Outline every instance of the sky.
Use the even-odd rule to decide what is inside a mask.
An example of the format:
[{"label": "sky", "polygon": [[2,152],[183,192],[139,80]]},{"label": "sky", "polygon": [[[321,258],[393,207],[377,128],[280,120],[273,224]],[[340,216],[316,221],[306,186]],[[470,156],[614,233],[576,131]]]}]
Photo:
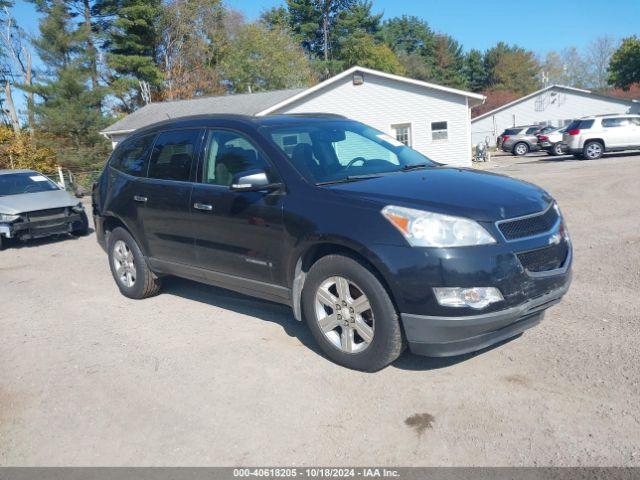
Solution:
[{"label": "sky", "polygon": [[[507,2],[501,0],[373,0],[373,12],[383,12],[385,19],[405,14],[417,16],[427,21],[434,30],[451,35],[459,41],[466,50],[473,49],[485,50],[500,41],[518,45],[542,54],[550,50],[559,50],[571,46],[585,48],[591,40],[599,36],[610,35],[620,38],[640,33],[640,0],[538,0],[531,2]],[[227,6],[240,11],[250,20],[256,19],[262,11],[271,7],[284,4],[284,0],[226,0]],[[31,33],[36,33],[38,18],[32,4],[23,0],[16,0],[14,14],[21,26]]]}]

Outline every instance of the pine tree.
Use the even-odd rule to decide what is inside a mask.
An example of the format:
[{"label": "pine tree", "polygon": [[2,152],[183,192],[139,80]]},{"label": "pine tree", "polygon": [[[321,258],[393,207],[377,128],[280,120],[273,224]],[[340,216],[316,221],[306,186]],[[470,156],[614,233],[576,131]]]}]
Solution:
[{"label": "pine tree", "polygon": [[465,72],[468,88],[474,92],[483,92],[487,87],[487,76],[482,52],[473,48],[465,55]]},{"label": "pine tree", "polygon": [[100,0],[95,7],[97,14],[103,18],[102,27],[105,39],[104,48],[107,53],[107,65],[113,72],[110,81],[113,93],[120,99],[125,110],[130,111],[145,103],[144,94],[147,86],[151,94],[157,94],[162,85],[163,76],[158,64],[159,47],[161,39],[161,26],[163,7],[161,0]]},{"label": "pine tree", "polygon": [[99,85],[92,89],[91,68],[87,66],[86,45],[86,34],[76,22],[76,14],[72,9],[72,3],[61,0],[51,0],[36,2],[37,9],[42,15],[39,27],[41,35],[33,42],[45,68],[41,80],[30,87],[40,100],[35,107],[38,142],[55,148],[61,163],[68,165],[89,165],[102,162],[108,150],[108,144],[98,133],[107,123],[101,108],[106,91]]}]

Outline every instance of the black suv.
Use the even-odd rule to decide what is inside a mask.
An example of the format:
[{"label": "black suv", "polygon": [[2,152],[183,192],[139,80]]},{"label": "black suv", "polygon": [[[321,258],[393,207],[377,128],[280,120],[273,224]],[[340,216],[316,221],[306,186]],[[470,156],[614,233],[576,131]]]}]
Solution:
[{"label": "black suv", "polygon": [[550,195],[533,185],[499,175],[437,164],[382,132],[354,121],[328,115],[247,117],[229,115],[193,117],[162,122],[134,133],[116,148],[92,193],[97,239],[108,253],[111,271],[122,294],[136,300],[159,293],[163,276],[176,275],[292,306],[296,320],[305,320],[323,351],[334,361],[351,368],[374,371],[397,359],[407,342],[412,352],[432,356],[451,356],[476,350],[517,335],[542,320],[544,310],[559,301],[570,285],[571,245],[560,211]]}]

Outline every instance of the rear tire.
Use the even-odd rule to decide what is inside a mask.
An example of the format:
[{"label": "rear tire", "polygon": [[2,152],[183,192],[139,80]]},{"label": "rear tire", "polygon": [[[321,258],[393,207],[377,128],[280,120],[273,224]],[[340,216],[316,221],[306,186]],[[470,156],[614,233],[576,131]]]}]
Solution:
[{"label": "rear tire", "polygon": [[134,299],[144,299],[155,295],[161,290],[161,281],[150,269],[145,258],[135,240],[124,228],[118,227],[113,230],[108,238],[108,255],[111,272],[120,291],[124,296]]},{"label": "rear tire", "polygon": [[523,156],[527,154],[530,150],[529,146],[525,143],[524,142],[520,142],[516,144],[515,144],[512,151],[513,155],[518,156]]},{"label": "rear tire", "polygon": [[564,152],[563,151],[562,145],[559,143],[555,143],[557,144],[554,144],[550,153],[551,155],[558,156],[562,156]]},{"label": "rear tire", "polygon": [[590,141],[585,144],[583,150],[583,157],[590,160],[595,160],[601,158],[604,152],[604,147],[602,143],[597,141]]},{"label": "rear tire", "polygon": [[397,359],[404,349],[404,342],[397,312],[385,288],[375,274],[356,259],[343,255],[328,255],[317,261],[311,268],[307,276],[302,294],[302,304],[305,320],[322,351],[334,362],[352,369],[371,372],[382,369]]}]

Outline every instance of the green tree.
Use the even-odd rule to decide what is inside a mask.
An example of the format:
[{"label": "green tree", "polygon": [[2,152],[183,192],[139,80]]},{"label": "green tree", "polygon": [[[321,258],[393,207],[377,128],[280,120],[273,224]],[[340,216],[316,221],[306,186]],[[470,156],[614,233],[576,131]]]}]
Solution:
[{"label": "green tree", "polygon": [[406,72],[395,53],[385,44],[379,43],[375,41],[374,37],[366,33],[360,33],[351,37],[344,42],[341,48],[341,54],[344,67],[348,68],[355,65],[379,70],[394,74],[404,75]]},{"label": "green tree", "polygon": [[515,92],[521,95],[527,95],[540,87],[539,76],[540,67],[532,52],[517,48],[501,56],[498,61],[493,70],[494,86],[499,89]]},{"label": "green tree", "polygon": [[612,56],[609,66],[609,83],[616,87],[627,90],[634,84],[640,82],[640,39],[636,36],[632,36],[624,39],[621,45]]},{"label": "green tree", "polygon": [[356,4],[356,0],[286,0],[291,28],[301,42],[303,48],[312,56],[328,61],[332,59],[331,47],[333,31],[340,13],[349,9]]},{"label": "green tree", "polygon": [[427,23],[423,20],[417,17],[404,15],[384,21],[382,28],[382,36],[386,44],[398,54],[404,53],[409,55],[414,54],[422,54],[429,46],[433,39],[434,35]]},{"label": "green tree", "polygon": [[269,30],[258,24],[246,24],[238,27],[237,31],[232,33],[228,51],[221,63],[222,74],[231,91],[235,93],[253,92],[296,87],[308,85],[311,81],[312,75],[309,62],[302,49],[284,32],[277,30]]},{"label": "green tree", "polygon": [[464,64],[465,63],[464,71],[468,87],[474,92],[480,92],[486,89],[487,85],[487,75],[485,67],[483,54],[478,50],[472,48],[465,56]]},{"label": "green tree", "polygon": [[286,7],[283,6],[279,6],[263,11],[260,16],[259,23],[266,28],[270,30],[282,30],[286,31],[290,29],[291,22],[289,17],[289,13]]},{"label": "green tree", "polygon": [[125,110],[130,111],[136,107],[145,103],[144,94],[147,86],[151,95],[157,94],[161,90],[163,78],[158,59],[161,39],[161,24],[164,10],[161,0],[101,0],[96,6],[95,11],[104,19],[102,25],[105,37],[106,63],[113,73],[109,81],[113,92],[121,101]]},{"label": "green tree", "polygon": [[432,65],[432,80],[437,83],[456,88],[466,88],[467,84],[465,74],[465,58],[460,43],[447,34],[436,34],[431,45],[425,51],[423,55],[426,59],[427,63]]},{"label": "green tree", "polygon": [[61,0],[39,1],[37,6],[42,15],[40,22],[40,35],[34,42],[45,68],[39,82],[33,84],[29,89],[37,95],[40,100],[35,107],[37,135],[38,144],[50,147],[56,151],[61,162],[67,165],[89,165],[101,162],[108,150],[108,143],[97,132],[107,124],[101,108],[106,91],[101,87],[91,88],[91,69],[86,66],[86,38],[81,28],[76,22],[70,4]]}]

